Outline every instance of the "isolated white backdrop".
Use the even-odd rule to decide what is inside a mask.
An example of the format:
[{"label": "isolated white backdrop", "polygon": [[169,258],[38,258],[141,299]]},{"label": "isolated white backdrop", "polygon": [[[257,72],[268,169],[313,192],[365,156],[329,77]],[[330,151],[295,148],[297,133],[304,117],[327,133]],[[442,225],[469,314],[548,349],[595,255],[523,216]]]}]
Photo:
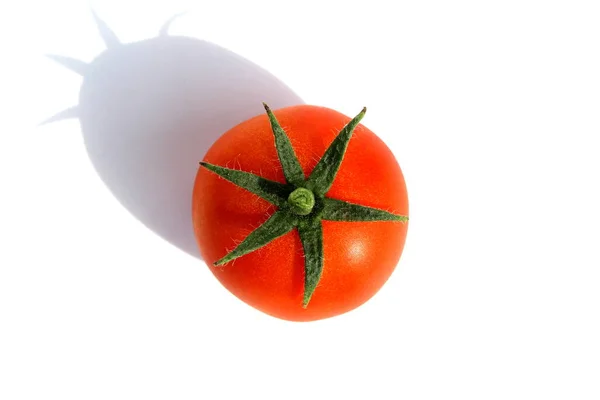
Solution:
[{"label": "isolated white backdrop", "polygon": [[281,79],[307,103],[327,106],[353,116],[364,104],[370,108],[364,123],[389,144],[404,170],[409,192],[411,222],[404,255],[391,280],[369,303],[349,314],[316,323],[296,324],[270,318],[241,303],[218,284],[203,263],[167,243],[132,217],[102,184],[86,154],[77,120],[37,128],[38,122],[78,101],[80,78],[42,57],[51,52],[88,61],[104,49],[85,1],[26,1],[0,6],[2,115],[0,122],[0,399],[223,399],[227,398],[302,399],[364,398],[369,399],[600,399],[600,265],[598,136],[600,132],[600,9],[596,1],[339,1],[158,1],[96,1],[91,4],[125,43],[152,37],[167,17],[186,9],[191,13],[175,22],[171,32],[211,41],[253,61]]}]

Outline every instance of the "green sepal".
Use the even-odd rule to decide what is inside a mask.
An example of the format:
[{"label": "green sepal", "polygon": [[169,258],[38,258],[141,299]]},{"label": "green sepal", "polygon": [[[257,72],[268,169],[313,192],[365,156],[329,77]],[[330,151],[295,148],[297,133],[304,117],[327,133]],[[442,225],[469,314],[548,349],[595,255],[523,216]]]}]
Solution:
[{"label": "green sepal", "polygon": [[307,307],[316,288],[321,278],[324,263],[323,240],[323,233],[321,221],[318,219],[303,220],[298,226],[298,230],[304,251],[305,265],[305,272],[303,302],[303,308]]},{"label": "green sepal", "polygon": [[279,207],[287,207],[287,198],[294,188],[288,185],[266,179],[254,174],[248,172],[226,168],[210,164],[202,161],[200,165],[213,172],[236,185],[245,189],[271,203]]},{"label": "green sepal", "polygon": [[306,187],[314,192],[315,194],[323,196],[329,190],[333,183],[343,160],[346,150],[355,128],[360,123],[366,112],[366,107],[344,127],[333,141],[313,170],[306,183]]},{"label": "green sepal", "polygon": [[299,186],[304,182],[305,178],[304,173],[292,146],[289,138],[281,126],[273,113],[267,104],[263,103],[269,119],[275,139],[275,144],[279,159],[287,182]]},{"label": "green sepal", "polygon": [[321,214],[322,220],[355,222],[364,221],[397,221],[404,222],[408,221],[408,217],[391,213],[383,210],[360,205],[330,198],[323,199],[324,204],[324,208]]},{"label": "green sepal", "polygon": [[281,211],[277,211],[265,222],[249,234],[237,247],[222,258],[214,263],[215,266],[220,266],[237,258],[254,251],[266,245],[277,238],[282,236],[291,231],[298,224],[298,219],[291,214]]}]

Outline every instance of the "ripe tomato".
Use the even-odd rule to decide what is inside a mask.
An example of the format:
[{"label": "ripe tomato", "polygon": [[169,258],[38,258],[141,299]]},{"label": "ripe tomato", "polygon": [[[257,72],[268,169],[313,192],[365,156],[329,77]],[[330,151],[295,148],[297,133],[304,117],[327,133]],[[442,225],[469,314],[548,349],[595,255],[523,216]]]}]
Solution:
[{"label": "ripe tomato", "polygon": [[[327,318],[347,312],[366,302],[382,287],[394,270],[402,253],[407,232],[408,206],[407,190],[401,168],[389,148],[372,131],[357,122],[336,175],[325,197],[373,208],[404,216],[402,222],[385,220],[357,221],[322,220],[322,271],[312,297],[305,292],[305,249],[298,229],[293,229],[257,249],[218,266],[213,265],[240,244],[252,232],[275,214],[279,207],[206,168],[199,168],[194,186],[192,212],[195,233],[202,256],[217,279],[233,294],[251,306],[274,317],[295,321],[307,321]],[[207,152],[202,164],[224,167],[234,170],[248,172],[282,184],[289,181],[280,162],[274,138],[274,124],[264,113],[241,123],[222,135]],[[272,113],[286,134],[304,173],[308,178],[340,132],[352,119],[329,108],[307,105],[298,105],[277,110]],[[312,228],[304,226],[309,235]]]}]

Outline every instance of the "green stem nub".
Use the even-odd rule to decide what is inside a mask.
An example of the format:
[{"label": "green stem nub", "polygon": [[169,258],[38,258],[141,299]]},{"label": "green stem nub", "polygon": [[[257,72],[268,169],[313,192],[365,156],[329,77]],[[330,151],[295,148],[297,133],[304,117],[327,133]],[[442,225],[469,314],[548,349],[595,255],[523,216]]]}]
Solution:
[{"label": "green stem nub", "polygon": [[290,194],[288,198],[288,202],[292,209],[295,214],[304,216],[310,214],[315,205],[315,201],[314,194],[310,190],[303,188],[297,188]]}]

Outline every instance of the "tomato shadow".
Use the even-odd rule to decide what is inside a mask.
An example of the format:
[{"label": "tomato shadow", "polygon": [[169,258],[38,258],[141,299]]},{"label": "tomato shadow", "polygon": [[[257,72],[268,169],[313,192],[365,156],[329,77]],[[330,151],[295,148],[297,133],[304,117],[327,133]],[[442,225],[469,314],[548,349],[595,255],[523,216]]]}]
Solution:
[{"label": "tomato shadow", "polygon": [[197,258],[201,258],[195,240],[191,217],[191,202],[193,186],[199,163],[212,143],[226,131],[242,121],[264,112],[263,101],[276,108],[304,103],[294,92],[269,72],[241,56],[214,44],[189,37],[164,35],[143,41],[126,44],[118,43],[105,28],[101,33],[109,48],[90,63],[83,65],[65,58],[55,57],[63,65],[81,74],[83,78],[78,107],[57,115],[52,121],[74,116],[79,119],[87,151],[95,169],[106,186],[124,207],[145,226],[176,247]]}]

